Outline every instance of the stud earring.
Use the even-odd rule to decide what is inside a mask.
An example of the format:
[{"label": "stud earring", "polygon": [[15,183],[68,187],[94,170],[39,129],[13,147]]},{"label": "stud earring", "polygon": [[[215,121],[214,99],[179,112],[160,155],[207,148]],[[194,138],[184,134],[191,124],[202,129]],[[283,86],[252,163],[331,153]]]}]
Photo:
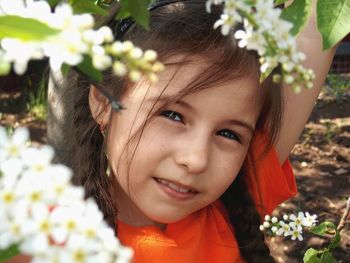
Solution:
[{"label": "stud earring", "polygon": [[105,130],[106,130],[106,126],[102,123],[100,125],[99,123],[99,128],[100,132],[104,134]]},{"label": "stud earring", "polygon": [[111,169],[109,163],[107,164],[106,175],[108,177],[110,177],[111,173]]}]

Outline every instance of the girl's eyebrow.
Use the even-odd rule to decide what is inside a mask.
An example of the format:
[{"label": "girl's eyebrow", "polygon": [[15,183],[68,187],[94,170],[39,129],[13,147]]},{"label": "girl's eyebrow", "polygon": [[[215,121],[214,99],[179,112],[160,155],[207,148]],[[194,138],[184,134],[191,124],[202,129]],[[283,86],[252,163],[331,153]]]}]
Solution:
[{"label": "girl's eyebrow", "polygon": [[161,97],[155,97],[148,99],[149,104],[150,103],[167,102],[171,101],[171,103],[179,104],[180,105],[193,111],[197,111],[191,105],[184,101],[179,99],[179,100],[172,101],[172,96],[164,96],[164,95]]},{"label": "girl's eyebrow", "polygon": [[240,126],[247,129],[252,134],[254,133],[254,129],[253,126],[246,122],[242,120],[232,119],[227,122],[228,123],[232,125]]},{"label": "girl's eyebrow", "polygon": [[[231,119],[225,122],[226,123],[230,125],[240,126],[246,129],[252,134],[254,133],[254,127],[246,121],[237,119]],[[157,97],[150,98],[148,101],[154,103],[165,101],[169,101],[170,98],[171,100],[171,96],[162,96],[161,98]],[[197,111],[191,105],[186,102],[182,100],[177,100],[173,102],[193,111]]]}]

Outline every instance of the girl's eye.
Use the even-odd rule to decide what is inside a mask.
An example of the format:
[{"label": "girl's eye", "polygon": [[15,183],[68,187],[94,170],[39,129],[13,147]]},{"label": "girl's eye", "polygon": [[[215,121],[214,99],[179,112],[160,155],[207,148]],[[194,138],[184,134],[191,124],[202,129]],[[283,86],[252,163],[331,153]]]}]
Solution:
[{"label": "girl's eye", "polygon": [[217,135],[222,136],[231,140],[235,140],[236,141],[241,142],[241,140],[237,134],[232,131],[228,129],[224,129],[219,131],[218,130]]},{"label": "girl's eye", "polygon": [[183,120],[183,119],[182,115],[174,111],[168,110],[165,111],[160,114],[165,117],[174,121],[182,122]]}]

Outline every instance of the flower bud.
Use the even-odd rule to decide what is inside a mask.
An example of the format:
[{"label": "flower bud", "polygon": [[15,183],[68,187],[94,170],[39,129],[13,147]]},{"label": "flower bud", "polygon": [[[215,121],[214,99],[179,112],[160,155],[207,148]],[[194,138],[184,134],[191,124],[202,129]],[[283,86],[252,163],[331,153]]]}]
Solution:
[{"label": "flower bud", "polygon": [[84,14],[77,16],[76,18],[74,17],[72,18],[77,20],[76,21],[78,25],[81,29],[88,29],[93,27],[94,25],[94,19],[91,14]]},{"label": "flower bud", "polygon": [[92,60],[93,65],[96,69],[101,70],[105,70],[111,66],[112,64],[112,60],[110,56],[106,55],[93,55]]},{"label": "flower bud", "polygon": [[118,56],[120,56],[123,52],[123,44],[119,41],[117,41],[113,43],[110,47],[110,51],[113,55]]},{"label": "flower bud", "polygon": [[148,75],[148,79],[149,79],[151,83],[156,83],[158,81],[158,77],[155,73],[151,73]]},{"label": "flower bud", "polygon": [[157,59],[157,53],[155,51],[151,50],[146,50],[144,54],[144,59],[147,61],[153,61]]},{"label": "flower bud", "polygon": [[295,84],[295,85],[292,86],[293,90],[296,94],[299,94],[301,92],[301,88],[300,85]]},{"label": "flower bud", "polygon": [[140,80],[142,75],[140,72],[141,71],[135,70],[131,70],[129,74],[129,78],[134,82],[136,82]]},{"label": "flower bud", "polygon": [[269,228],[270,227],[270,223],[266,221],[263,223],[263,225],[265,228]]},{"label": "flower bud", "polygon": [[126,41],[122,43],[122,52],[128,52],[134,48],[134,46],[132,42],[130,41]]},{"label": "flower bud", "polygon": [[120,76],[124,76],[127,72],[126,66],[122,63],[119,61],[115,61],[117,62],[114,62],[113,66],[113,70],[116,75],[122,77]]},{"label": "flower bud", "polygon": [[309,89],[311,89],[313,87],[313,83],[309,81],[309,82],[306,83],[306,87]]},{"label": "flower bud", "polygon": [[153,64],[152,69],[153,72],[159,72],[164,70],[164,65],[162,63],[158,62],[157,62]]},{"label": "flower bud", "polygon": [[290,84],[294,82],[294,77],[290,75],[286,75],[284,78],[284,80],[286,84]]},{"label": "flower bud", "polygon": [[102,27],[98,30],[99,35],[100,34],[101,34],[104,41],[105,42],[112,42],[114,38],[113,35],[113,34],[110,28],[106,26],[104,26]]},{"label": "flower bud", "polygon": [[129,51],[129,56],[133,59],[140,59],[142,57],[143,53],[143,51],[139,48],[134,48]]}]

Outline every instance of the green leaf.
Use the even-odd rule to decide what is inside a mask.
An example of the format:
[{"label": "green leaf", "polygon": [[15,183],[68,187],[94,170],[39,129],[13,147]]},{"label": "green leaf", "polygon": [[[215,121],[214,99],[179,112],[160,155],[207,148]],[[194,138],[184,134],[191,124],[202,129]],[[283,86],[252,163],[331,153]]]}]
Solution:
[{"label": "green leaf", "polygon": [[11,67],[10,63],[8,63],[4,61],[0,61],[0,76],[3,76],[8,75],[11,69]]},{"label": "green leaf", "polygon": [[328,251],[324,252],[324,253],[321,258],[321,262],[324,263],[337,263],[336,259],[333,256],[329,251]]},{"label": "green leaf", "polygon": [[329,246],[330,249],[332,250],[337,247],[339,246],[341,239],[341,238],[340,234],[338,230],[336,230],[336,233],[332,240],[331,244]]},{"label": "green leaf", "polygon": [[63,63],[61,67],[61,72],[64,77],[66,77],[71,67],[68,65],[64,63]]},{"label": "green leaf", "polygon": [[119,11],[118,12],[117,17],[116,15],[116,19],[123,19],[127,18],[131,16],[131,13],[130,12],[127,4],[122,4]]},{"label": "green leaf", "polygon": [[350,0],[317,0],[317,17],[318,29],[322,35],[323,41],[323,50],[328,49],[334,46],[350,32]]},{"label": "green leaf", "polygon": [[291,32],[292,35],[296,35],[303,29],[305,25],[308,20],[311,13],[311,0],[294,0],[293,3],[282,11],[281,18],[292,23],[293,25]]},{"label": "green leaf", "polygon": [[260,83],[261,83],[267,79],[270,75],[274,69],[273,67],[268,67],[265,72],[260,75]]},{"label": "green leaf", "polygon": [[283,4],[287,1],[289,0],[275,0],[274,2],[274,6],[277,6]]},{"label": "green leaf", "polygon": [[306,263],[321,263],[321,260],[317,257],[318,253],[320,253],[321,252],[312,248],[309,248],[305,253],[303,258],[303,262]]},{"label": "green leaf", "polygon": [[117,16],[118,18],[122,17],[125,18],[126,14],[130,14],[136,22],[137,23],[142,26],[146,29],[149,29],[149,14],[148,7],[151,1],[149,0],[122,0],[120,1],[121,7],[121,12],[122,14]]},{"label": "green leaf", "polygon": [[102,73],[98,70],[94,68],[92,64],[92,60],[90,56],[85,55],[83,60],[77,67],[80,71],[87,75],[91,80],[96,81],[101,81],[102,79]]},{"label": "green leaf", "polygon": [[61,31],[51,28],[46,24],[34,19],[30,18],[26,18],[18,16],[12,15],[6,15],[4,16],[0,16],[0,39],[6,37],[14,38],[24,40],[43,40],[49,36],[55,35]]},{"label": "green leaf", "polygon": [[324,236],[324,234],[332,232],[336,230],[336,225],[335,227],[334,223],[327,221],[326,221],[322,223],[321,224],[310,229],[310,233],[311,232],[317,235]]},{"label": "green leaf", "polygon": [[17,245],[11,245],[10,247],[4,250],[0,250],[0,263],[6,262],[6,261],[15,256],[19,254],[20,252]]},{"label": "green leaf", "polygon": [[71,0],[70,3],[73,9],[73,11],[76,15],[77,14],[89,13],[97,15],[106,16],[108,15],[108,11],[95,4],[95,0]]},{"label": "green leaf", "polygon": [[58,3],[62,0],[45,0],[49,3],[50,7],[54,7],[58,5]]}]

